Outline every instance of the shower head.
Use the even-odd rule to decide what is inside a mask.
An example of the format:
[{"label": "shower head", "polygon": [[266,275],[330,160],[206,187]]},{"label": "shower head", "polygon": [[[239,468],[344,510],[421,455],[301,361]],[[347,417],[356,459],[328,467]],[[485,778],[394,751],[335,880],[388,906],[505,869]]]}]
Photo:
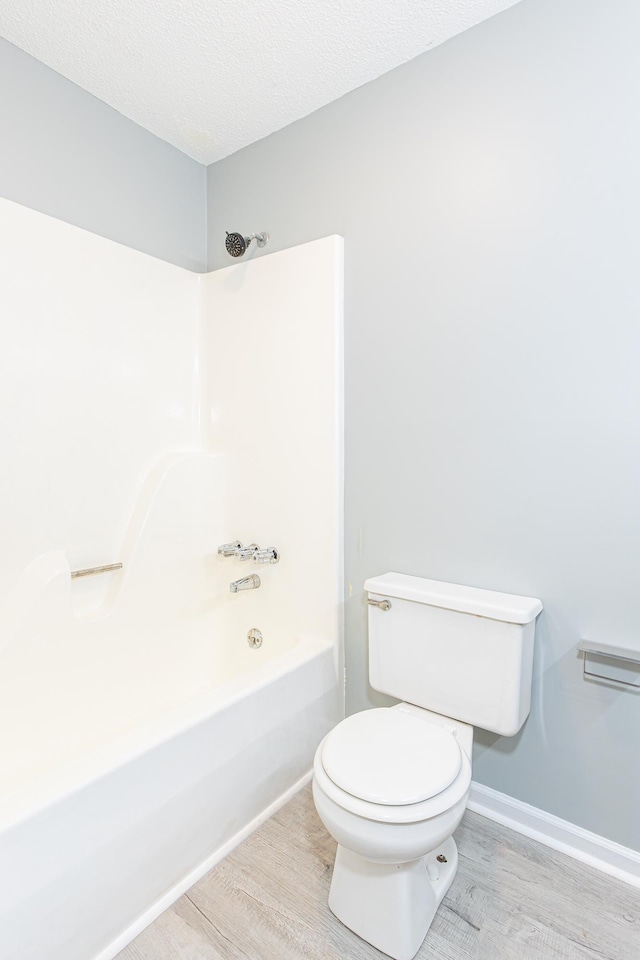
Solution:
[{"label": "shower head", "polygon": [[246,237],[236,232],[230,233],[227,230],[225,243],[226,249],[230,256],[237,258],[243,256],[252,240],[256,240],[258,247],[264,247],[269,239],[268,233],[264,232],[252,234]]}]

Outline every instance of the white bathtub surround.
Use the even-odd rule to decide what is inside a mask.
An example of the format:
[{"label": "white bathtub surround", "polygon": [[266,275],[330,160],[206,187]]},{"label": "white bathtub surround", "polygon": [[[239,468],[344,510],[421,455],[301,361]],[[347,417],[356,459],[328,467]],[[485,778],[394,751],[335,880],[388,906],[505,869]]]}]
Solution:
[{"label": "white bathtub surround", "polygon": [[[216,547],[222,540],[225,520],[215,514],[215,497],[224,495],[225,455],[191,453],[169,457],[162,471],[154,471],[155,489],[137,505],[120,554],[125,565],[122,573],[111,575],[103,611],[90,617],[77,617],[71,601],[77,584],[71,580],[68,562],[62,550],[42,555],[25,571],[14,594],[5,605],[0,698],[3,721],[0,727],[0,813],[8,803],[14,818],[36,801],[38,778],[141,724],[159,720],[168,709],[206,695],[220,686],[294,650],[304,632],[321,644],[330,642],[331,630],[321,636],[311,620],[295,622],[286,603],[274,606],[268,586],[248,604],[230,594],[229,580],[235,567],[217,562]],[[255,617],[266,639],[259,650],[252,650],[245,639]],[[275,570],[287,584],[287,566]]]},{"label": "white bathtub surround", "polygon": [[[204,279],[4,201],[0,206],[0,248],[9,275],[0,288],[0,308],[11,333],[0,384],[9,422],[0,513],[4,531],[0,578],[0,953],[4,960],[105,960],[289,794],[308,775],[317,743],[343,715],[341,637],[342,566],[341,241],[333,237]],[[218,559],[218,545],[237,538],[278,548],[282,559],[274,566]],[[71,569],[121,561],[122,570],[84,581],[70,580]],[[234,596],[230,581],[258,571],[261,588]],[[237,331],[256,341],[260,365],[249,368]],[[254,627],[264,634],[261,648],[250,648],[246,635]],[[296,343],[295,363],[284,359],[281,344]],[[218,358],[239,374],[225,381]]]},{"label": "white bathtub surround", "polygon": [[225,460],[225,483],[230,492],[220,543],[238,540],[280,550],[279,564],[254,566],[229,559],[222,563],[229,580],[258,571],[262,587],[236,598],[248,616],[255,608],[272,611],[277,619],[285,609],[294,621],[308,623],[304,633],[316,638],[336,634],[336,572],[342,569],[342,528],[336,519],[342,515],[342,431],[336,427],[342,417],[342,245],[333,237],[252,262],[243,262],[202,278],[206,308],[203,357],[207,372],[204,421],[207,431],[204,441],[207,448],[230,451]]},{"label": "white bathtub surround", "polygon": [[[194,274],[0,198],[0,258],[3,266],[0,290],[3,348],[0,352],[0,403],[3,414],[2,451],[4,466],[0,474],[0,517],[3,529],[0,556],[0,602],[8,595],[22,571],[40,554],[63,547],[73,568],[116,561],[139,487],[154,463],[170,451],[196,448],[199,444],[197,410],[198,279]],[[108,578],[96,578],[75,584],[74,600],[91,605],[102,597]]]}]

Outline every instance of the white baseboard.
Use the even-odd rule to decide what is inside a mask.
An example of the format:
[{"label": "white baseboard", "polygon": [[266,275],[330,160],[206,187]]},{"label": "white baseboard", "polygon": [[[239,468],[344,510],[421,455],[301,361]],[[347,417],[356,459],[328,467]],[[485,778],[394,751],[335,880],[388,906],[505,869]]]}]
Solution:
[{"label": "white baseboard", "polygon": [[207,873],[221,860],[283,806],[303,787],[311,780],[313,771],[309,771],[290,788],[226,843],[218,849],[167,891],[105,948],[93,960],[112,960],[137,936],[179,898],[184,893]]},{"label": "white baseboard", "polygon": [[640,852],[625,847],[500,792],[473,781],[468,809],[484,816],[629,884],[640,888]]}]

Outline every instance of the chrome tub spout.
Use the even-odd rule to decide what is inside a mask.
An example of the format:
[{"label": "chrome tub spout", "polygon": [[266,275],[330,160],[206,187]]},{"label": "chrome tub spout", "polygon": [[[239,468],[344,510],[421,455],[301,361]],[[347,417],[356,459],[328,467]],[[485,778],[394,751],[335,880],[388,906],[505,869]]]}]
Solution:
[{"label": "chrome tub spout", "polygon": [[259,588],[261,584],[260,577],[256,574],[252,574],[231,583],[230,586],[230,591],[233,593],[237,593],[241,591],[255,589]]}]

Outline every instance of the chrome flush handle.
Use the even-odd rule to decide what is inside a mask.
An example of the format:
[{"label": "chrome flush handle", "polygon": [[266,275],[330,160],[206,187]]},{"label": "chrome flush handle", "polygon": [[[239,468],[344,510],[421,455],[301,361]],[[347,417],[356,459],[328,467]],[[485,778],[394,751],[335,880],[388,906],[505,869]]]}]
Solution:
[{"label": "chrome flush handle", "polygon": [[368,598],[367,601],[368,605],[375,606],[385,612],[390,610],[392,606],[391,602],[387,599],[379,600]]}]

